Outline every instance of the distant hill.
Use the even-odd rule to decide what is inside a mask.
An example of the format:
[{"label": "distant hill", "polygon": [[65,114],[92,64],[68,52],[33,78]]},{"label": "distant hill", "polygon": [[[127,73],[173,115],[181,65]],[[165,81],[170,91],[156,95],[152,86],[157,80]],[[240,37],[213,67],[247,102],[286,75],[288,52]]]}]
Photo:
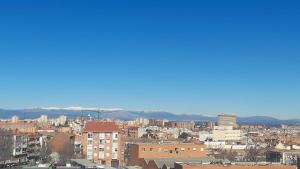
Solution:
[{"label": "distant hill", "polygon": [[[70,118],[81,116],[88,117],[89,114],[94,118],[98,118],[98,111],[100,119],[105,119],[107,118],[112,119],[127,120],[131,120],[135,119],[139,117],[151,119],[157,119],[180,120],[207,121],[217,121],[217,117],[210,117],[202,115],[190,114],[174,114],[169,112],[157,111],[145,112],[147,111],[131,111],[119,109],[101,109],[99,110],[95,108],[79,108],[44,108],[26,109],[14,110],[0,109],[0,118],[5,119],[10,118],[15,115],[20,117],[22,119],[32,119],[37,118],[44,114],[49,116],[51,118],[57,117],[60,115],[65,115]],[[263,124],[270,125],[291,124],[300,124],[300,119],[280,120],[272,117],[264,116],[254,116],[250,117],[238,117],[238,123],[243,124]]]}]

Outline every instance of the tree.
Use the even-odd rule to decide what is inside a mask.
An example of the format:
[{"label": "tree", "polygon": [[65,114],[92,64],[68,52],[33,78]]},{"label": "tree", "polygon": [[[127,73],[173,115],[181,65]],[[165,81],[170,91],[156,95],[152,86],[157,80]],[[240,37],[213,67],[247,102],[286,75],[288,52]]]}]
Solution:
[{"label": "tree", "polygon": [[43,143],[41,147],[40,157],[40,161],[43,163],[48,163],[51,159],[50,155],[51,153],[51,149],[49,144],[49,140],[43,140]]},{"label": "tree", "polygon": [[60,158],[60,162],[64,164],[65,163],[73,157],[74,153],[74,137],[71,135],[64,133],[59,133],[55,135],[49,143],[49,147],[51,152],[54,153],[54,152],[58,153]]},{"label": "tree", "polygon": [[237,152],[230,149],[231,150],[227,150],[220,148],[213,150],[213,156],[217,159],[228,159],[230,161],[235,161],[237,154]]},{"label": "tree", "polygon": [[11,158],[12,157],[13,145],[13,136],[12,132],[8,130],[0,129],[0,153],[1,151],[0,156],[0,161],[5,161]]},{"label": "tree", "polygon": [[181,139],[187,140],[189,136],[190,137],[191,136],[187,133],[186,132],[182,132],[179,136],[178,138]]},{"label": "tree", "polygon": [[245,158],[247,161],[254,162],[258,162],[259,158],[259,155],[260,157],[262,151],[260,151],[262,150],[256,147],[249,147],[251,148],[244,150],[246,151],[246,155]]}]

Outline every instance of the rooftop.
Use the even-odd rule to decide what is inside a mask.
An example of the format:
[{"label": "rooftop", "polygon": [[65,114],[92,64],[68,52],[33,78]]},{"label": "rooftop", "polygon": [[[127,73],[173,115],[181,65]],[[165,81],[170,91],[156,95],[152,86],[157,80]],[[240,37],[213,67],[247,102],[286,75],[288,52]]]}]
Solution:
[{"label": "rooftop", "polygon": [[115,122],[111,122],[97,121],[87,121],[85,125],[84,132],[118,132],[119,130],[119,128]]}]

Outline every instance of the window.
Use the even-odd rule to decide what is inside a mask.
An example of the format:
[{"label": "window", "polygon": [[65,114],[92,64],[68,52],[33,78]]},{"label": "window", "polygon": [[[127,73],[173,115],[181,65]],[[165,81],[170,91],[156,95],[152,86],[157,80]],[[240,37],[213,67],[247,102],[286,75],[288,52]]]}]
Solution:
[{"label": "window", "polygon": [[103,140],[99,140],[99,144],[101,144],[101,145],[105,143],[105,141]]},{"label": "window", "polygon": [[91,155],[87,155],[87,159],[90,160],[94,159],[93,158],[93,156]]},{"label": "window", "polygon": [[110,133],[105,133],[106,138],[107,137],[110,137]]},{"label": "window", "polygon": [[112,159],[117,159],[117,153],[112,153]]},{"label": "window", "polygon": [[116,134],[115,133],[114,138],[118,138],[118,134]]},{"label": "window", "polygon": [[92,145],[93,144],[93,140],[88,140],[88,145]]},{"label": "window", "polygon": [[185,149],[186,148],[181,148],[181,151],[184,151]]},{"label": "window", "polygon": [[93,138],[93,133],[89,132],[88,134],[88,138]]},{"label": "window", "polygon": [[150,148],[150,151],[153,151],[153,148]]},{"label": "window", "polygon": [[99,151],[102,152],[104,151],[104,148],[99,148]]},{"label": "window", "polygon": [[100,151],[99,154],[99,158],[102,159],[104,158],[104,152]]},{"label": "window", "polygon": [[146,151],[146,148],[143,148],[143,151]]},{"label": "window", "polygon": [[173,151],[171,150],[169,150],[169,153],[173,153]]},{"label": "window", "polygon": [[197,149],[198,148],[193,148],[193,151],[196,151]]},{"label": "window", "polygon": [[117,150],[119,149],[115,148],[115,152],[119,151]]},{"label": "window", "polygon": [[105,133],[99,133],[99,139],[104,139],[105,137]]}]

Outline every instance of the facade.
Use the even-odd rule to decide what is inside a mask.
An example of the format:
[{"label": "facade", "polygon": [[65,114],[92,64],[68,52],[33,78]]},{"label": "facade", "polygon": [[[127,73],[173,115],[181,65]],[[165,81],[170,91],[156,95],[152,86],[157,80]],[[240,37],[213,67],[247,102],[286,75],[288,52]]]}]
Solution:
[{"label": "facade", "polygon": [[94,121],[88,121],[85,125],[82,137],[83,154],[85,155],[87,160],[93,161],[99,163],[114,166],[118,166],[119,164],[120,159],[121,155],[121,140],[119,134],[119,128],[116,123],[112,122]]},{"label": "facade", "polygon": [[38,135],[32,134],[28,135],[24,134],[17,134],[13,136],[13,152],[12,150],[13,157],[21,161],[22,162],[30,161],[34,161],[34,162],[39,159],[41,148],[41,142],[42,140],[40,136]]},{"label": "facade", "polygon": [[237,127],[237,117],[235,115],[231,115],[222,114],[218,115],[218,126],[228,126]]},{"label": "facade", "polygon": [[59,116],[58,118],[52,119],[51,118],[51,123],[56,126],[64,126],[65,125],[67,121],[67,117],[63,115]]},{"label": "facade", "polygon": [[13,156],[16,158],[21,160],[22,161],[26,161],[27,151],[28,144],[28,140],[27,136],[23,135],[14,135],[13,138]]},{"label": "facade", "polygon": [[168,120],[158,119],[150,119],[149,122],[149,126],[153,126],[164,127],[164,126],[167,121]]},{"label": "facade", "polygon": [[144,118],[138,118],[136,119],[135,120],[135,124],[137,124],[139,126],[145,126],[149,125],[149,120]]},{"label": "facade", "polygon": [[262,129],[266,126],[263,125],[255,124],[242,124],[238,127],[240,127],[240,129],[247,130],[258,129]]},{"label": "facade", "polygon": [[33,133],[37,132],[37,127],[36,123],[32,122],[20,121],[16,122],[2,121],[0,123],[0,128],[7,130],[11,130],[12,132],[29,133]]},{"label": "facade", "polygon": [[213,131],[212,132],[212,136],[214,141],[240,141],[242,138],[242,134],[241,130],[232,129],[234,128],[231,126],[215,126]]},{"label": "facade", "polygon": [[134,139],[139,138],[139,136],[138,131],[139,127],[128,127],[128,138],[133,138]]},{"label": "facade", "polygon": [[191,130],[194,130],[195,124],[193,121],[169,121],[171,122],[166,122],[165,125],[165,127],[174,128],[183,128]]},{"label": "facade", "polygon": [[47,123],[48,121],[48,116],[46,115],[41,115],[40,118],[39,117],[37,121],[40,123]]},{"label": "facade", "polygon": [[208,153],[207,148],[206,150],[206,145],[202,144],[184,143],[159,143],[161,144],[155,143],[134,143],[129,145],[129,165],[134,166],[136,165],[141,166],[143,163],[144,159],[163,158],[195,158],[206,157]]}]

